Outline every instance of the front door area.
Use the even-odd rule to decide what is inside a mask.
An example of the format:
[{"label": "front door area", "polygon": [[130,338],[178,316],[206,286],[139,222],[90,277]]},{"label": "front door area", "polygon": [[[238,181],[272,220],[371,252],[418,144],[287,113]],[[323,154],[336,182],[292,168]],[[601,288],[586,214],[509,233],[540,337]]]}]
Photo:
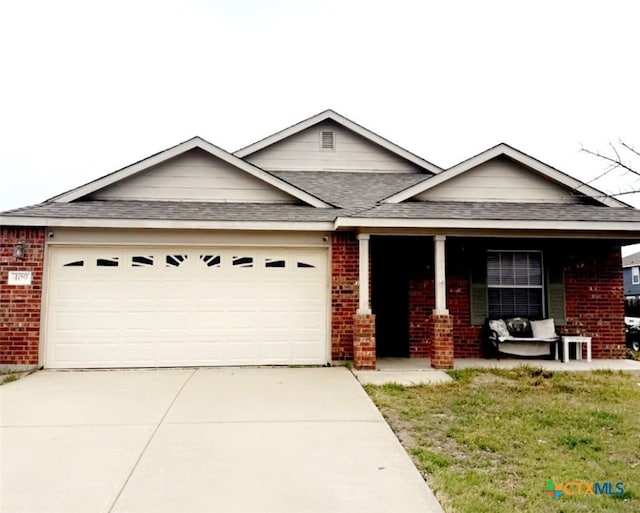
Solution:
[{"label": "front door area", "polygon": [[371,292],[372,310],[376,317],[376,357],[409,357],[409,305],[408,268],[406,260],[408,255],[410,239],[399,237],[371,237]]}]

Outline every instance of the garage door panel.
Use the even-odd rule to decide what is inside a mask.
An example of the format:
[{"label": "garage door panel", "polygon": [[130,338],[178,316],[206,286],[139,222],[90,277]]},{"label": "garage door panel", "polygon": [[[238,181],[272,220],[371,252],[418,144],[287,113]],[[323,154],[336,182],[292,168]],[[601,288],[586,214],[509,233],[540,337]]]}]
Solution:
[{"label": "garage door panel", "polygon": [[225,355],[231,364],[247,364],[255,362],[258,352],[259,346],[254,337],[251,336],[246,339],[239,340],[235,337],[229,337],[225,345]]},{"label": "garage door panel", "polygon": [[305,311],[300,309],[296,309],[295,313],[292,317],[292,325],[294,330],[320,330],[324,322],[324,317],[320,315],[317,311]]},{"label": "garage door panel", "polygon": [[291,319],[290,312],[286,310],[274,310],[272,309],[274,305],[269,305],[271,307],[267,308],[263,311],[262,322],[262,326],[265,331],[269,332],[275,329],[282,331],[288,332],[291,324]]},{"label": "garage door panel", "polygon": [[64,332],[67,334],[77,333],[81,335],[85,334],[87,327],[86,316],[81,312],[65,312],[56,317],[55,322],[55,329],[60,332]]},{"label": "garage door panel", "polygon": [[46,363],[47,367],[133,367],[189,365],[238,365],[302,363],[320,364],[325,363],[327,351],[327,289],[326,250],[317,249],[275,248],[230,248],[92,247],[74,248],[53,246],[50,252],[51,268],[47,308]]}]

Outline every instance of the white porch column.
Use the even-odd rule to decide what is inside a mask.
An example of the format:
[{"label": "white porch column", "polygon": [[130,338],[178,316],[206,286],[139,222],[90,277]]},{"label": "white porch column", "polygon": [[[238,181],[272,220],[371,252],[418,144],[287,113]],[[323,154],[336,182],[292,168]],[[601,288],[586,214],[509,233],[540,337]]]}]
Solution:
[{"label": "white porch column", "polygon": [[371,314],[369,294],[369,246],[370,234],[358,234],[357,236],[359,243],[359,300],[357,314]]},{"label": "white porch column", "polygon": [[448,315],[449,313],[446,301],[446,280],[445,257],[445,247],[446,235],[434,235],[434,256],[435,268],[434,272],[435,282],[435,308],[432,313],[435,315]]}]

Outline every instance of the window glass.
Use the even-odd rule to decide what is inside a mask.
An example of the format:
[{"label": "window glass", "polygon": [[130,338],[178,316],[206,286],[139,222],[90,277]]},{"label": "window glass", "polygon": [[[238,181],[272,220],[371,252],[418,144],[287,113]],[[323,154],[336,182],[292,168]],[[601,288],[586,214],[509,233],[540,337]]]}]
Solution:
[{"label": "window glass", "polygon": [[270,268],[285,268],[286,264],[284,259],[274,258],[266,258],[265,263],[265,267]]},{"label": "window glass", "polygon": [[489,312],[489,316],[494,318],[520,316],[534,318],[540,318],[544,316],[544,302],[542,253],[538,251],[489,251],[487,255],[487,277]]},{"label": "window glass", "polygon": [[253,257],[243,256],[233,256],[232,259],[232,265],[235,267],[241,267],[248,268],[253,267]]},{"label": "window glass", "polygon": [[70,267],[83,267],[84,265],[84,260],[77,260],[75,261],[71,261],[64,264],[63,265],[63,266]]},{"label": "window glass", "polygon": [[221,256],[219,255],[205,254],[207,255],[200,255],[200,260],[208,267],[220,267],[221,265]]},{"label": "window glass", "polygon": [[166,255],[165,262],[165,266],[168,267],[180,267],[187,259],[187,255],[179,254],[175,254],[177,255]]},{"label": "window glass", "polygon": [[119,257],[112,257],[108,258],[98,258],[96,261],[96,265],[99,267],[118,267],[119,263]]},{"label": "window glass", "polygon": [[154,262],[154,257],[152,256],[132,256],[132,267],[149,267],[153,266]]}]

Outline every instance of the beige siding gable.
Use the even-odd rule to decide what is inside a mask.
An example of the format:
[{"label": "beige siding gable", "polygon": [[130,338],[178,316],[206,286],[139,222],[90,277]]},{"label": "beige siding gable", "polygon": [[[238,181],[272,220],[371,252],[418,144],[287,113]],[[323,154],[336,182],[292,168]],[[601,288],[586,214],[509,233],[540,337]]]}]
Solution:
[{"label": "beige siding gable", "polygon": [[[303,171],[307,170],[320,171],[379,172],[388,173],[424,172],[419,166],[386,149],[339,124],[329,119],[292,135],[246,157],[245,160],[263,169],[270,170]],[[334,149],[322,149],[322,132],[333,132]],[[330,140],[326,136],[324,141]]]},{"label": "beige siding gable", "polygon": [[297,199],[236,167],[200,149],[195,148],[150,168],[129,178],[125,179],[92,194],[90,198],[104,200],[148,200],[222,202],[247,203],[300,203]]},{"label": "beige siding gable", "polygon": [[413,200],[422,201],[436,200],[449,201],[470,201],[538,203],[576,203],[578,197],[574,191],[545,177],[505,156],[499,156],[470,169],[465,172],[427,190],[415,196]]}]

